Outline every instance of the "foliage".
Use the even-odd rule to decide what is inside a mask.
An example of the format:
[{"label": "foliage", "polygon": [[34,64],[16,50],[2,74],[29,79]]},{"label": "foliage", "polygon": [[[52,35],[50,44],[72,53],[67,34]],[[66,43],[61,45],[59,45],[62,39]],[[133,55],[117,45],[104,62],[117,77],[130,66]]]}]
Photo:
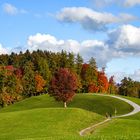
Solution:
[{"label": "foliage", "polygon": [[90,83],[88,86],[88,92],[91,93],[89,92],[93,93],[97,93],[99,91],[99,87],[94,83]]},{"label": "foliage", "polygon": [[104,72],[104,70],[100,71],[102,72],[98,72],[98,82],[99,92],[105,93],[106,91],[107,93],[108,87],[109,85],[108,80]]},{"label": "foliage", "polygon": [[78,83],[76,75],[71,71],[67,68],[60,68],[55,74],[51,81],[49,90],[49,94],[52,96],[54,96],[54,98],[58,101],[63,101],[65,104],[66,106],[66,102],[70,101],[74,95],[76,90],[77,90]]},{"label": "foliage", "polygon": [[26,62],[24,66],[24,75],[22,79],[23,83],[23,93],[26,97],[30,97],[34,95],[35,93],[35,76],[33,63],[29,61],[30,62]]},{"label": "foliage", "polygon": [[35,83],[36,91],[37,93],[41,93],[43,90],[46,83],[46,82],[41,75],[37,74],[35,76]]},{"label": "foliage", "polygon": [[117,94],[118,90],[117,92],[117,87],[114,80],[114,76],[112,76],[109,78],[109,82],[108,93],[111,94]]},{"label": "foliage", "polygon": [[130,78],[128,77],[129,78],[125,77],[124,76],[124,80],[123,78],[120,85],[119,84],[119,89],[118,93],[121,95],[127,96],[138,97],[140,98],[140,82],[134,81]]},{"label": "foliage", "polygon": [[[56,53],[45,51],[38,50],[36,51],[31,52],[28,50],[24,53],[20,52],[19,54],[13,53],[12,53],[8,55],[0,55],[0,95],[3,97],[8,94],[11,98],[16,95],[15,94],[15,93],[23,99],[29,97],[38,95],[42,93],[48,93],[48,89],[50,85],[50,81],[57,71],[62,68],[66,68],[76,75],[77,83],[77,87],[76,92],[79,93],[84,93],[91,92],[93,93],[98,92],[98,93],[102,92],[112,94],[116,94],[117,92],[122,95],[140,97],[140,83],[129,79],[122,81],[118,88],[112,76],[108,82],[108,80],[104,71],[104,70],[100,71],[98,70],[95,59],[92,57],[89,61],[88,63],[83,63],[83,59],[79,54],[75,55],[72,53],[68,53],[64,51]],[[13,103],[17,101],[19,100],[14,100]],[[1,97],[0,102],[2,102],[2,98]]]}]

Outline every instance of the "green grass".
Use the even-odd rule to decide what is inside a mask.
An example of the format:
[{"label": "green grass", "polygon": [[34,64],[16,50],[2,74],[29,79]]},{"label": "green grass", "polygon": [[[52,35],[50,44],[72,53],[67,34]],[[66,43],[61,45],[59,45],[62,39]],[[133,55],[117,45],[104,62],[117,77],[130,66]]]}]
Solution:
[{"label": "green grass", "polygon": [[[110,139],[122,139],[126,140],[124,139],[133,140],[139,140],[140,138],[140,113],[138,113],[132,116],[121,118],[115,119],[110,122],[111,123],[106,124],[95,130],[93,134],[92,133],[93,137],[99,137],[99,136]],[[140,105],[140,99],[136,98],[128,97],[124,97],[126,98]]]},{"label": "green grass", "polygon": [[[97,113],[105,116],[106,112],[110,113],[113,115],[115,111],[115,107],[117,111],[117,114],[124,114],[129,112],[133,110],[133,107],[126,103],[118,99],[113,98],[111,97],[94,95],[92,94],[77,94],[74,98],[69,104],[68,102],[68,107],[73,108],[79,108]],[[53,97],[49,97],[48,95],[43,95],[39,96],[30,98],[27,99],[17,103],[11,106],[5,107],[4,109],[0,110],[0,114],[2,112],[10,112],[17,111],[34,109],[39,108],[53,108],[62,107],[63,109],[63,103],[61,102],[56,102]]]},{"label": "green grass", "polygon": [[[52,139],[52,140],[56,139],[57,140],[62,139],[66,140],[89,139],[105,139],[108,137],[107,133],[103,130],[105,127],[112,128],[108,125],[112,125],[115,121],[110,123],[107,125],[103,126],[103,129],[100,128],[96,130],[95,134],[90,136],[80,137],[78,133],[80,130],[98,122],[106,118],[104,116],[106,112],[114,113],[114,109],[117,109],[118,114],[124,114],[132,111],[132,107],[126,103],[120,100],[110,97],[105,97],[89,94],[78,94],[74,97],[73,101],[68,104],[68,108],[66,109],[63,108],[63,103],[57,102],[51,97],[47,95],[42,95],[37,97],[33,97],[22,101],[10,106],[4,108],[0,110],[0,140],[3,139],[11,140],[14,139],[20,139],[33,140],[31,139],[39,140]],[[117,127],[115,130],[116,131]]]},{"label": "green grass", "polygon": [[6,138],[10,140],[13,138],[13,139],[30,138],[50,137],[57,136],[61,136],[63,135],[67,137],[73,135],[79,135],[78,133],[81,129],[86,127],[90,124],[92,124],[100,121],[104,118],[103,117],[95,113],[94,113],[80,109],[75,108],[71,109],[72,108],[68,109],[56,108],[58,109],[51,108],[47,109],[43,108],[45,109],[37,109],[25,111],[21,111],[8,113],[1,113],[0,116],[0,124],[1,122],[0,129],[0,139],[6,139]]}]

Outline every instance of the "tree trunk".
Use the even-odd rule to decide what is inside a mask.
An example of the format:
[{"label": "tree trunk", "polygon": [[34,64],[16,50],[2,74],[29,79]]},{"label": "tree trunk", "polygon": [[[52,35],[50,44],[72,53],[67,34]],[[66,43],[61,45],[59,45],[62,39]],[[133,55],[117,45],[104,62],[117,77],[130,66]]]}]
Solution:
[{"label": "tree trunk", "polygon": [[67,108],[67,105],[65,101],[64,104],[64,108]]}]

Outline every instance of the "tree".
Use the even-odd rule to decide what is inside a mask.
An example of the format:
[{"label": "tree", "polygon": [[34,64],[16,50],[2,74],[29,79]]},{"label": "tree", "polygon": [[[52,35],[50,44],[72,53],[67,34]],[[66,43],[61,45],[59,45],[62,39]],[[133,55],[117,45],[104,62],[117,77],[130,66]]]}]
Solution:
[{"label": "tree", "polygon": [[88,92],[91,93],[92,92],[93,93],[97,93],[99,89],[99,87],[94,83],[90,83],[88,86]]},{"label": "tree", "polygon": [[34,67],[32,62],[29,61],[25,63],[24,68],[24,75],[22,79],[23,83],[24,96],[25,95],[27,97],[33,96],[35,93],[35,76]]},{"label": "tree", "polygon": [[104,69],[103,67],[102,71],[98,72],[98,82],[99,92],[107,92],[108,88],[109,85],[108,80],[105,74]]},{"label": "tree", "polygon": [[83,61],[82,57],[78,54],[77,54],[75,62],[76,62],[76,71],[78,75],[80,75],[82,67]]},{"label": "tree", "polygon": [[128,77],[129,78],[125,77],[121,80],[121,83],[119,87],[119,92],[117,92],[121,95],[128,96],[136,97],[139,97],[140,93],[140,83],[132,80],[132,79]]},{"label": "tree", "polygon": [[50,83],[49,94],[54,97],[57,101],[63,101],[64,105],[64,107],[67,107],[67,102],[71,100],[72,100],[72,98],[75,94],[75,92],[77,89],[78,84],[76,75],[67,68],[60,68],[55,74]]},{"label": "tree", "polygon": [[117,92],[117,88],[115,84],[114,77],[115,76],[111,76],[109,79],[109,83],[108,92],[110,94],[116,94]]},{"label": "tree", "polygon": [[72,53],[68,53],[67,68],[68,68],[72,70],[73,71],[75,71],[74,56],[74,54]]},{"label": "tree", "polygon": [[47,60],[41,57],[39,58],[38,59],[38,70],[39,74],[43,77],[44,80],[46,80],[46,84],[48,84],[50,80],[51,76],[51,72],[50,72]]},{"label": "tree", "polygon": [[61,52],[59,64],[61,68],[63,68],[67,67],[67,63],[68,63],[67,59],[67,55],[66,51],[64,51],[62,50]]},{"label": "tree", "polygon": [[35,76],[35,81],[36,93],[38,93],[42,92],[45,86],[46,82],[41,75],[37,74]]},{"label": "tree", "polygon": [[90,64],[86,64],[86,63],[82,65],[81,75],[83,90],[83,92],[88,92],[89,90],[88,91],[89,88],[89,84],[90,86],[92,82],[92,86],[94,84],[96,87],[97,83],[97,77],[98,75],[97,70],[90,66]]},{"label": "tree", "polygon": [[95,70],[97,70],[97,67],[95,59],[92,57],[91,58],[89,61],[89,63],[92,69],[93,68]]}]

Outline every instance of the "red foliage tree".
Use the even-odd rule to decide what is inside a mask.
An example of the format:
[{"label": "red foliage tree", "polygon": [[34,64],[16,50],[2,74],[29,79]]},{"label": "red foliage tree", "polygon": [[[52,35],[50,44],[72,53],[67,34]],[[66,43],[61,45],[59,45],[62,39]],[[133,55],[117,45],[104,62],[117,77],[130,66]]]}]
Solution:
[{"label": "red foliage tree", "polygon": [[89,68],[89,64],[86,64],[86,63],[82,65],[81,76],[82,79],[85,80],[87,76],[86,75],[87,71]]},{"label": "red foliage tree", "polygon": [[77,90],[78,83],[76,75],[67,68],[60,68],[55,74],[50,83],[49,94],[54,97],[57,101],[63,101],[64,103],[64,107],[67,107],[67,104],[66,103],[71,100],[74,95],[75,95],[75,91]]},{"label": "red foliage tree", "polygon": [[88,92],[97,93],[99,91],[99,87],[94,83],[90,83],[88,86]]},{"label": "red foliage tree", "polygon": [[98,80],[99,92],[107,92],[109,85],[108,80],[104,72],[105,71],[100,71],[102,72],[98,72]]}]

